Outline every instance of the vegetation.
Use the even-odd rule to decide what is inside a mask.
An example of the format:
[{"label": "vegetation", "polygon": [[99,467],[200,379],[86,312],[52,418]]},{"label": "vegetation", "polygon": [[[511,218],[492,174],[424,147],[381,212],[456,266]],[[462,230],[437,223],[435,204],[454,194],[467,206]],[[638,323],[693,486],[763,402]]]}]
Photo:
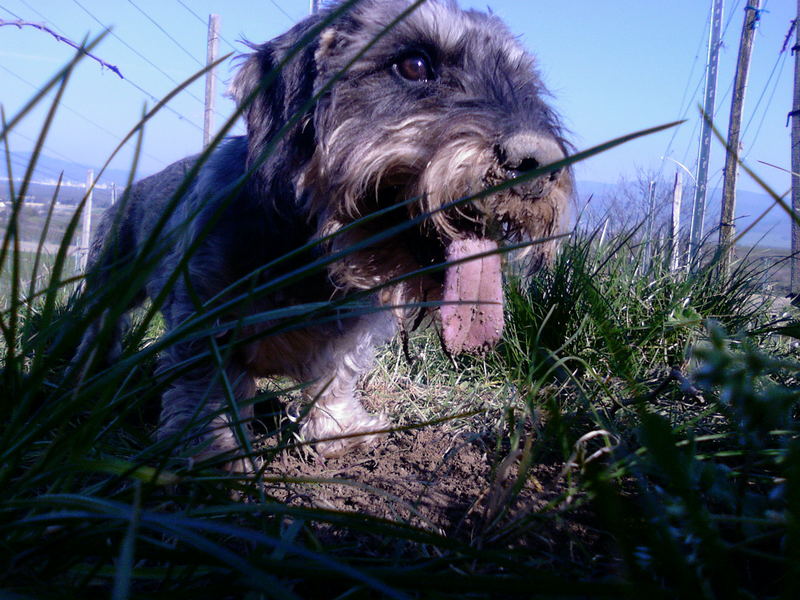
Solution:
[{"label": "vegetation", "polygon": [[[292,435],[294,425],[276,414],[261,414],[260,442],[253,450],[263,464],[259,472],[240,476],[174,455],[168,442],[153,442],[153,408],[168,380],[154,374],[153,359],[166,344],[213,328],[212,313],[161,339],[155,306],[139,314],[120,360],[106,368],[84,369],[70,362],[86,323],[105,310],[117,315],[128,305],[130,284],[152,267],[144,262],[123,273],[93,306],[77,297],[64,242],[43,270],[42,248],[30,255],[17,249],[21,201],[15,201],[0,248],[3,281],[0,326],[0,596],[12,598],[399,598],[594,597],[711,598],[798,597],[800,584],[800,452],[797,317],[777,315],[761,292],[769,271],[744,261],[728,275],[719,274],[712,254],[692,272],[670,270],[668,249],[639,244],[637,228],[618,231],[603,241],[595,231],[579,231],[567,240],[555,265],[530,278],[510,278],[507,289],[509,330],[500,349],[484,359],[460,359],[454,366],[428,332],[411,339],[409,364],[401,360],[400,343],[387,351],[368,387],[389,395],[399,437],[437,427],[462,445],[479,447],[491,465],[484,492],[456,520],[474,525],[445,529],[408,515],[409,499],[370,489],[395,517],[292,500],[334,483],[363,493],[365,485],[318,472],[314,477],[270,470],[288,456],[307,466]],[[71,69],[71,64],[4,127],[2,137],[52,88],[56,96],[43,130],[43,140]],[[273,381],[257,400],[263,403],[292,392]],[[81,209],[65,227],[64,241],[72,238]],[[314,307],[302,319],[321,319],[328,307]],[[129,136],[136,138],[148,115]],[[14,196],[25,197],[24,181]]]}]

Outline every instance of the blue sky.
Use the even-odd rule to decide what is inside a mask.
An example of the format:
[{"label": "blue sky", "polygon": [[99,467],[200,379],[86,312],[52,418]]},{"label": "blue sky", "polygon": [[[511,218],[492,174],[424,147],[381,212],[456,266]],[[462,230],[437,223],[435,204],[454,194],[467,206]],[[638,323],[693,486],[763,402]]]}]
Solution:
[{"label": "blue sky", "polygon": [[[671,178],[677,167],[665,155],[694,170],[705,57],[710,0],[572,0],[561,2],[538,0],[460,0],[462,6],[493,9],[538,57],[541,70],[576,147],[585,148],[636,130],[683,118],[688,120],[678,131],[658,134],[596,157],[578,167],[578,179],[611,183],[635,179],[641,171]],[[102,32],[100,23],[114,28],[94,52],[121,70],[124,80],[90,60],[83,60],[68,88],[45,150],[49,156],[94,166],[101,164],[154,98],[164,95],[199,68],[206,56],[206,20],[211,11],[221,15],[221,53],[244,50],[238,40],[266,41],[308,13],[308,0],[0,0],[0,19],[44,23],[75,42]],[[793,16],[794,1],[766,0],[756,40],[745,112],[744,157],[780,194],[790,188],[790,175],[757,163],[762,160],[789,169],[790,131],[785,125],[792,99],[793,57],[780,51]],[[8,117],[14,115],[44,81],[72,56],[72,49],[40,31],[0,26],[0,100]],[[175,112],[163,111],[147,128],[139,173],[147,174],[201,148],[203,84],[197,83],[170,104]],[[726,131],[735,63],[746,0],[725,0],[725,29],[719,77],[717,124]],[[13,150],[30,150],[44,112],[33,112],[10,138]],[[714,146],[709,185],[720,187],[724,155],[718,145]],[[224,84],[219,86],[217,126],[234,110],[231,101],[223,97]],[[125,169],[132,153],[126,151],[113,166]],[[230,60],[218,75],[226,83],[232,74]],[[741,182],[742,189],[758,189],[745,175]]]}]

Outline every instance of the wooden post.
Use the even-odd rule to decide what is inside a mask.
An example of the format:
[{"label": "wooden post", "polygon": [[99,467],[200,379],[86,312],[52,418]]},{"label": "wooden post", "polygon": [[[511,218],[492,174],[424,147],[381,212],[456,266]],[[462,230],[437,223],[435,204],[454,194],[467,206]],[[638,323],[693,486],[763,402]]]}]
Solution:
[{"label": "wooden post", "polygon": [[690,235],[690,259],[692,268],[698,268],[699,252],[703,234],[706,197],[712,130],[712,124],[715,113],[715,101],[723,16],[723,0],[713,0],[713,7],[706,73],[705,90],[705,96],[703,108],[703,117],[696,181],[695,196],[693,205]]},{"label": "wooden post", "polygon": [[91,228],[93,201],[94,171],[90,169],[87,173],[86,187],[87,195],[83,210],[82,230],[79,254],[78,268],[81,273],[85,272],[91,243]]},{"label": "wooden post", "polygon": [[795,24],[796,43],[792,50],[795,55],[795,69],[793,109],[791,113],[792,119],[791,142],[792,186],[792,204],[794,216],[791,225],[791,285],[790,290],[792,295],[800,294],[800,225],[798,221],[800,217],[800,177],[794,174],[800,173],[800,0],[797,1],[797,17]]},{"label": "wooden post", "polygon": [[746,6],[736,71],[728,132],[719,236],[721,255],[719,267],[721,273],[727,274],[732,259],[735,228],[736,185],[738,175],[741,125],[743,109],[755,32],[760,16],[760,0],[750,0]]},{"label": "wooden post", "polygon": [[[216,95],[216,68],[213,68],[206,72],[205,81],[205,104],[203,138],[203,147],[205,148],[209,145],[211,138],[211,134],[214,124],[214,115]],[[207,65],[212,64],[217,58],[219,39],[219,28],[220,16],[212,13],[209,17],[207,59]]]},{"label": "wooden post", "polygon": [[314,14],[318,12],[319,10],[319,0],[310,0],[310,14]]},{"label": "wooden post", "polygon": [[682,192],[683,186],[681,173],[676,170],[672,199],[672,212],[670,228],[671,254],[671,271],[677,271],[680,266],[680,256],[679,252],[680,246],[680,215],[682,199]]}]

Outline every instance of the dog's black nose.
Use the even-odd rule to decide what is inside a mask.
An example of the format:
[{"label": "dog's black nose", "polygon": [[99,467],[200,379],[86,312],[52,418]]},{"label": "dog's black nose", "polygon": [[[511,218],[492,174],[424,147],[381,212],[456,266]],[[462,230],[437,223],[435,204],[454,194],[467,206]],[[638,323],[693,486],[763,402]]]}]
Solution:
[{"label": "dog's black nose", "polygon": [[[554,139],[532,132],[522,132],[510,135],[497,144],[495,148],[497,159],[507,178],[514,179],[529,171],[541,168],[564,159],[565,155],[561,147]],[[523,184],[538,196],[544,195],[558,179],[562,170],[557,168]]]}]

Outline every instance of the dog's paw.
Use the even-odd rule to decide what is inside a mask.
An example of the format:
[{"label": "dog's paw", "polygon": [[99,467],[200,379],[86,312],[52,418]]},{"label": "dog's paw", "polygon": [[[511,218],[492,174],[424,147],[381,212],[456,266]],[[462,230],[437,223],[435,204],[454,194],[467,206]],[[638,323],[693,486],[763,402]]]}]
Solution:
[{"label": "dog's paw", "polygon": [[323,459],[340,457],[355,448],[361,446],[370,446],[376,444],[386,437],[390,424],[389,419],[383,414],[372,415],[364,412],[357,420],[344,424],[326,415],[311,415],[301,427],[300,432],[303,440],[311,442],[317,455]]}]

